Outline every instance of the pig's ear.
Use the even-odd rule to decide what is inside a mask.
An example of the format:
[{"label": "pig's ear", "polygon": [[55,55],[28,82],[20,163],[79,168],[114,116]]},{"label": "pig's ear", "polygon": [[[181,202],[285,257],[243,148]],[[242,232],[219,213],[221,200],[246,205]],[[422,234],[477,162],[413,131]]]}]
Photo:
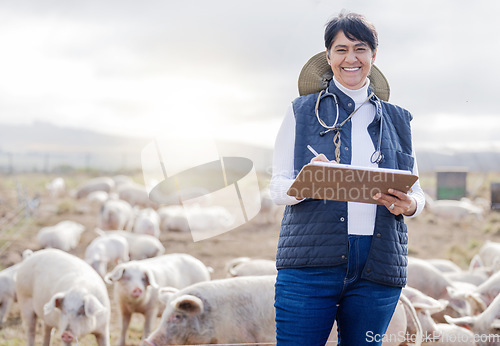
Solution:
[{"label": "pig's ear", "polygon": [[109,273],[106,274],[104,278],[104,281],[109,284],[113,284],[113,282],[120,280],[122,276],[125,269],[126,268],[122,265],[118,265]]},{"label": "pig's ear", "polygon": [[150,269],[146,269],[144,273],[146,275],[147,283],[153,287],[154,288],[159,288],[159,286],[156,281],[153,273]]},{"label": "pig's ear", "polygon": [[84,303],[85,315],[91,317],[89,316],[94,316],[103,312],[107,309],[105,307],[95,296],[91,295],[87,295],[84,300]]},{"label": "pig's ear", "polygon": [[64,297],[64,293],[60,292],[55,294],[54,294],[48,302],[43,306],[44,315],[47,315],[54,311],[54,309],[61,309],[63,303]]},{"label": "pig's ear", "polygon": [[475,319],[474,316],[468,316],[456,318],[453,318],[447,315],[444,315],[445,320],[450,324],[454,324],[458,326],[465,327],[471,330],[475,323]]},{"label": "pig's ear", "polygon": [[469,266],[469,271],[473,271],[473,270],[478,268],[485,267],[481,258],[477,253],[471,260]]},{"label": "pig's ear", "polygon": [[171,304],[175,307],[175,309],[179,310],[188,314],[189,315],[195,315],[203,313],[204,307],[203,303],[200,298],[192,295],[182,295],[174,300]]},{"label": "pig's ear", "polygon": [[159,301],[165,304],[169,303],[168,302],[168,301],[172,295],[179,291],[177,288],[171,287],[161,287],[158,292],[158,297]]},{"label": "pig's ear", "polygon": [[432,314],[443,311],[446,307],[447,305],[440,301],[432,299],[433,300],[429,299],[430,300],[412,302],[413,307],[414,306],[415,310],[427,310]]}]

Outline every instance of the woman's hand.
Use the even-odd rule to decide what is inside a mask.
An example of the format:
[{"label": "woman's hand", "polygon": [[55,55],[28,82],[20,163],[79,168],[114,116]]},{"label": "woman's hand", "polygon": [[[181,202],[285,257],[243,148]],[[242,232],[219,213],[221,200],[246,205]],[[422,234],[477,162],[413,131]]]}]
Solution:
[{"label": "woman's hand", "polygon": [[315,161],[330,162],[334,162],[336,161],[331,161],[327,159],[327,157],[323,154],[322,153],[317,156],[313,157],[310,161],[310,163],[314,162]]},{"label": "woman's hand", "polygon": [[388,194],[382,193],[377,193],[373,198],[378,201],[385,205],[390,212],[395,215],[399,215],[402,214],[406,216],[410,216],[414,214],[416,210],[416,202],[414,198],[403,192],[392,189],[388,189]]},{"label": "woman's hand", "polygon": [[[321,154],[318,155],[314,157],[310,160],[310,164],[311,163],[315,161],[332,162],[330,161],[329,161],[325,155],[321,153]],[[300,201],[301,201],[305,199],[305,198],[300,199],[296,197],[295,198]]]}]

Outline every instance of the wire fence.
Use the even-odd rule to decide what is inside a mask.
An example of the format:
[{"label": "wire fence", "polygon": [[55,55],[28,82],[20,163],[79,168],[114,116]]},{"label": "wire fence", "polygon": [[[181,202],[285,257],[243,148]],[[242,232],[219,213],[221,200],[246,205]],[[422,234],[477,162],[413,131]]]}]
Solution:
[{"label": "wire fence", "polygon": [[23,229],[18,229],[12,237],[7,237],[10,231],[19,227],[22,222],[31,219],[37,212],[40,201],[40,197],[37,195],[30,197],[25,188],[18,182],[16,185],[17,199],[17,207],[13,212],[1,218],[0,219],[0,238],[6,238],[7,240],[0,245],[0,255],[4,253],[13,243],[23,235],[24,231]]}]

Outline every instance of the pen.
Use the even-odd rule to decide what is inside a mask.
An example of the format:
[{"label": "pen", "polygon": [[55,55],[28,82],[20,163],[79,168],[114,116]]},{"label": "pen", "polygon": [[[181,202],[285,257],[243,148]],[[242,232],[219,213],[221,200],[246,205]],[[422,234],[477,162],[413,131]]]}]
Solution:
[{"label": "pen", "polygon": [[307,147],[315,156],[319,156],[319,154],[309,145],[307,145]]}]

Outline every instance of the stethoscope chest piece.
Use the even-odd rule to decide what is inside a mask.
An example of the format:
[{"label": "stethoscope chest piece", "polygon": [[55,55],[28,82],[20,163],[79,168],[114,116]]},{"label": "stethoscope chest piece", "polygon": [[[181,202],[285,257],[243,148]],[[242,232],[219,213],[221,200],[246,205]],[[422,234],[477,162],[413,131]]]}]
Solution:
[{"label": "stethoscope chest piece", "polygon": [[378,149],[373,152],[370,159],[371,162],[374,163],[378,164],[383,161],[384,157],[383,153]]}]

